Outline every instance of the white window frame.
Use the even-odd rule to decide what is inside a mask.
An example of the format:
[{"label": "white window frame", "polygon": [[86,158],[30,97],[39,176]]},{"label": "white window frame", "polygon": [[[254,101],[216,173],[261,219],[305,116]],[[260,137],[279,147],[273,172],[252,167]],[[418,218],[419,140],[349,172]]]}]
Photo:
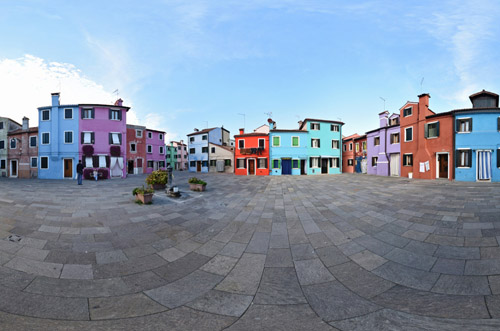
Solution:
[{"label": "white window frame", "polygon": [[355,146],[355,151],[356,153],[359,152],[359,147],[360,149],[359,144],[360,143],[356,143]]},{"label": "white window frame", "polygon": [[[245,147],[245,139],[239,139],[238,142],[238,147],[239,151],[240,149],[244,149]],[[243,146],[240,146],[241,142],[243,142]]]},{"label": "white window frame", "polygon": [[257,158],[257,169],[268,169],[265,167],[261,167],[259,166],[260,160],[265,160],[268,158]]},{"label": "white window frame", "polygon": [[[413,159],[413,153],[405,153],[402,155],[403,157],[401,164],[402,166],[409,167],[413,167],[414,160]],[[412,157],[412,164],[410,165],[404,165],[404,161],[406,156],[408,156],[411,155]]]},{"label": "white window frame", "polygon": [[[413,126],[411,126],[404,129],[404,131],[405,135],[404,133],[404,142],[409,142],[413,141]],[[407,130],[410,129],[411,129],[412,137],[412,139],[411,140],[407,140]]]},{"label": "white window frame", "polygon": [[[73,131],[64,131],[64,144],[69,145],[69,144],[73,144],[74,142],[74,135]],[[66,142],[66,133],[71,133],[71,141],[70,143]]]},{"label": "white window frame", "polygon": [[160,141],[163,141],[163,134],[161,133],[159,133],[159,137],[158,135]]},{"label": "white window frame", "polygon": [[[50,132],[42,132],[41,135],[41,145],[49,145],[51,140],[50,137]],[[43,143],[43,135],[46,134],[47,134],[49,139],[47,140],[50,142],[46,143]]]},{"label": "white window frame", "polygon": [[[29,143],[29,148],[36,148],[38,144],[38,138],[35,134],[34,136],[29,136],[28,139],[29,137],[28,145]],[[31,138],[33,138],[34,137],[36,139],[35,144],[35,146],[32,146],[31,143]]]},{"label": "white window frame", "polygon": [[343,151],[346,152],[347,150],[347,144],[343,144]]},{"label": "white window frame", "polygon": [[[469,131],[458,131],[455,133],[460,134],[468,134],[472,132],[473,131],[469,129]],[[470,120],[468,119],[472,120],[472,117],[463,117],[461,118],[457,118],[455,119],[459,121],[462,120]]]},{"label": "white window frame", "polygon": [[432,122],[426,123],[427,125],[428,137],[425,139],[434,139],[439,138],[439,136],[435,136],[431,137],[429,135],[429,127],[432,123],[433,124],[439,123],[439,121],[436,121]]},{"label": "white window frame", "polygon": [[134,130],[136,131],[136,138],[142,138],[143,136],[143,130],[138,129]]},{"label": "white window frame", "polygon": [[[300,146],[300,136],[292,136],[291,139],[291,147],[294,148],[299,148]],[[293,146],[293,138],[297,138],[298,140],[298,144],[297,146]]]},{"label": "white window frame", "polygon": [[153,152],[152,145],[148,144],[147,147],[147,151],[146,149],[147,154],[152,154]]},{"label": "white window frame", "polygon": [[[120,121],[120,117],[119,113],[121,110],[114,109],[110,109],[111,113],[111,119],[109,120]],[[116,114],[116,119],[114,115]]]},{"label": "white window frame", "polygon": [[[281,147],[281,136],[272,136],[272,141],[271,143],[272,147]],[[278,145],[274,145],[274,138],[278,138],[279,142],[279,144]]]},{"label": "white window frame", "polygon": [[[92,132],[88,131],[83,131],[84,135],[83,145],[84,144],[92,144]],[[90,137],[89,142],[85,142],[85,134],[88,134],[86,133],[90,134]]]},{"label": "white window frame", "polygon": [[[408,117],[413,115],[413,107],[411,106],[409,107],[407,107],[403,109],[403,117]],[[408,110],[406,109],[410,109],[410,113],[409,115],[405,115],[405,110]]]},{"label": "white window frame", "polygon": [[164,153],[164,147],[163,146],[159,146],[159,154],[163,155]]},{"label": "white window frame", "polygon": [[[311,130],[318,131],[320,130],[320,123],[318,122],[311,122]],[[319,127],[317,129],[313,127],[316,125]]]},{"label": "white window frame", "polygon": [[[36,157],[30,157],[30,168],[38,168],[38,158]],[[37,160],[37,164],[36,167],[33,167],[33,159],[36,159]]]},{"label": "white window frame", "polygon": [[[245,158],[237,158],[236,161],[237,161],[236,163],[237,169],[247,169],[245,168],[246,160]],[[243,162],[243,167],[240,167],[239,163],[241,162],[238,162],[242,160]]]},{"label": "white window frame", "polygon": [[[316,168],[320,168],[320,164],[319,160],[320,158],[319,156],[317,157],[311,157],[310,156],[311,160],[315,160],[317,161],[317,165],[316,166],[312,165],[311,168],[318,169]],[[314,163],[313,161],[312,163]]]},{"label": "white window frame", "polygon": [[260,142],[263,141],[264,142],[263,145],[264,150],[266,148],[265,143],[265,139],[263,138],[259,138],[258,141],[258,146],[260,149]]},{"label": "white window frame", "polygon": [[[39,167],[40,169],[47,170],[50,168],[50,164],[49,163],[50,161],[48,156],[41,156],[39,162],[40,160]],[[45,158],[47,159],[47,166],[46,168],[42,168],[42,159]]]},{"label": "white window frame", "polygon": [[[17,149],[17,138],[10,138],[9,141],[9,149],[12,150]],[[14,141],[14,147],[12,147],[11,142]]]},{"label": "white window frame", "polygon": [[148,134],[148,139],[152,139],[153,137],[153,133],[149,131],[147,132]]},{"label": "white window frame", "polygon": [[[110,132],[111,134],[111,145],[116,146],[121,146],[122,141],[120,141],[120,132]],[[116,144],[113,139],[113,135],[115,135],[115,133],[118,140],[118,143]]]},{"label": "white window frame", "polygon": [[349,151],[352,151],[353,149],[353,143],[351,143],[353,142],[349,143]]},{"label": "white window frame", "polygon": [[[472,167],[472,156],[471,159],[471,163],[468,167],[462,166],[458,166],[457,164],[457,168],[460,169],[471,169]],[[472,153],[472,149],[470,148],[457,148],[458,151],[469,151],[469,153]],[[493,160],[492,161],[493,163]]]},{"label": "white window frame", "polygon": [[[64,119],[67,120],[72,120],[74,117],[74,113],[73,115],[74,111],[73,108],[65,108],[64,111]],[[67,110],[71,110],[71,118],[66,118],[66,112]]]},{"label": "white window frame", "polygon": [[[44,109],[46,110],[41,110],[41,114],[42,112],[41,116],[40,121],[50,121],[51,119],[51,110],[49,109]],[[43,114],[44,112],[48,112],[49,115],[47,120],[44,120],[43,118]]]},{"label": "white window frame", "polygon": [[[311,146],[312,144],[311,148],[320,148],[319,145],[319,143],[320,139],[318,138],[311,138]],[[317,144],[314,144],[314,142],[317,142]],[[314,146],[315,145],[317,146]]]}]

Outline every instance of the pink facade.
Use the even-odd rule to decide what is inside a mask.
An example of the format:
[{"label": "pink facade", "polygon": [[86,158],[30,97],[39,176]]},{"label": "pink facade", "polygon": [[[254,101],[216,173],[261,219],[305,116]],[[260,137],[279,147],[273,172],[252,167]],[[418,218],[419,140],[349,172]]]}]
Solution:
[{"label": "pink facade", "polygon": [[155,170],[165,169],[165,150],[166,150],[164,141],[165,137],[165,132],[150,129],[146,129],[146,173],[150,173]]},{"label": "pink facade", "polygon": [[[129,107],[124,107],[120,98],[114,105],[105,105],[83,104],[79,105],[80,110],[79,129],[79,155],[84,164],[84,168],[97,169],[107,169],[110,177],[126,177],[127,171],[125,164],[127,153],[127,138],[126,115]],[[85,147],[89,145],[93,147],[93,153],[92,158],[88,155],[83,156]],[[117,151],[119,147],[119,153],[113,153],[112,150]]]},{"label": "pink facade", "polygon": [[174,147],[176,147],[177,152],[176,165],[176,169],[179,170],[188,170],[188,158],[187,145],[183,143],[183,140],[182,140],[178,142],[174,141],[172,142]]}]

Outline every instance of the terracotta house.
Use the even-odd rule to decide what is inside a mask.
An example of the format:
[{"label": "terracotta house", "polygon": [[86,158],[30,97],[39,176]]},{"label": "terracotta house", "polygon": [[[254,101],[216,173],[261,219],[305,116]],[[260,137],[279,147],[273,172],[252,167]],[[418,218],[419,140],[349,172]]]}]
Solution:
[{"label": "terracotta house", "polygon": [[354,160],[355,168],[355,172],[358,173],[367,173],[367,137],[366,135],[362,135],[354,138],[354,148],[355,162]]},{"label": "terracotta house", "polygon": [[8,148],[9,144],[8,139],[8,132],[20,129],[22,125],[11,119],[4,117],[0,117],[0,177],[6,177],[10,175],[7,171],[8,167]]},{"label": "terracotta house", "polygon": [[8,139],[9,144],[8,155],[8,169],[9,177],[26,178],[36,178],[38,174],[38,127],[29,128],[29,119],[24,116],[23,121],[22,128],[8,132]]},{"label": "terracotta house", "polygon": [[127,124],[127,174],[143,174],[146,161],[146,126],[132,125]]},{"label": "terracotta house", "polygon": [[354,139],[360,136],[357,134],[353,134],[342,139],[342,173],[355,173],[355,144]]},{"label": "terracotta house", "polygon": [[234,154],[235,166],[234,173],[237,175],[254,175],[265,176],[269,175],[269,154],[270,150],[269,141],[269,134],[264,132],[255,131],[251,133],[245,133],[244,129],[240,129],[239,134],[235,136],[236,145]]}]

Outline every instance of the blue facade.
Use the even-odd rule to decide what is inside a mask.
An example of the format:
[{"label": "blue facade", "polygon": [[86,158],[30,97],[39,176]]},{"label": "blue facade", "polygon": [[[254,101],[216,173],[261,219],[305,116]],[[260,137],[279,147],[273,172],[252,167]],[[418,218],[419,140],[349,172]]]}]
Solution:
[{"label": "blue facade", "polygon": [[[340,174],[342,171],[342,154],[341,150],[342,140],[342,122],[312,119],[305,119],[301,127],[306,129],[308,133],[307,154],[308,152],[308,167],[307,174],[309,175],[328,174]],[[338,141],[338,148],[333,148],[333,140]]]},{"label": "blue facade", "polygon": [[[307,131],[291,130],[271,130],[269,133],[270,143],[270,175],[295,175],[306,174],[307,170],[307,146],[308,142]],[[292,146],[292,140],[295,136],[295,144],[298,137],[298,146]]]},{"label": "blue facade", "polygon": [[54,93],[52,96],[52,106],[38,108],[39,116],[38,130],[39,148],[38,152],[39,156],[38,165],[38,178],[45,179],[61,179],[66,178],[71,179],[76,177],[76,168],[79,158],[78,148],[79,142],[79,110],[78,105],[59,105],[59,93]]}]

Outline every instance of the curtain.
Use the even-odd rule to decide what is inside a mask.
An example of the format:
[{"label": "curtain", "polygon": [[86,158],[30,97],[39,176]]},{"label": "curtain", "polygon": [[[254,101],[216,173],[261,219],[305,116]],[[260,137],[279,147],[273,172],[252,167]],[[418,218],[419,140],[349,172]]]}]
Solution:
[{"label": "curtain", "polygon": [[117,158],[118,163],[118,167],[122,170],[124,166],[124,162],[123,157],[119,157],[121,158]]},{"label": "curtain", "polygon": [[117,157],[111,157],[110,160],[110,167],[111,169],[114,168],[114,167],[117,162]]},{"label": "curtain", "polygon": [[119,145],[120,143],[119,137],[117,133],[112,133],[112,143],[115,144]]},{"label": "curtain", "polygon": [[99,155],[99,160],[98,167],[106,167],[106,159],[105,155]]},{"label": "curtain", "polygon": [[85,160],[85,166],[91,168],[93,168],[93,161],[92,157],[86,157]]},{"label": "curtain", "polygon": [[481,180],[486,180],[491,179],[491,152],[487,151],[478,152],[479,163],[478,166],[478,178]]},{"label": "curtain", "polygon": [[84,137],[83,141],[84,139],[83,143],[86,144],[90,144],[91,142],[91,133],[89,132],[84,132]]}]

